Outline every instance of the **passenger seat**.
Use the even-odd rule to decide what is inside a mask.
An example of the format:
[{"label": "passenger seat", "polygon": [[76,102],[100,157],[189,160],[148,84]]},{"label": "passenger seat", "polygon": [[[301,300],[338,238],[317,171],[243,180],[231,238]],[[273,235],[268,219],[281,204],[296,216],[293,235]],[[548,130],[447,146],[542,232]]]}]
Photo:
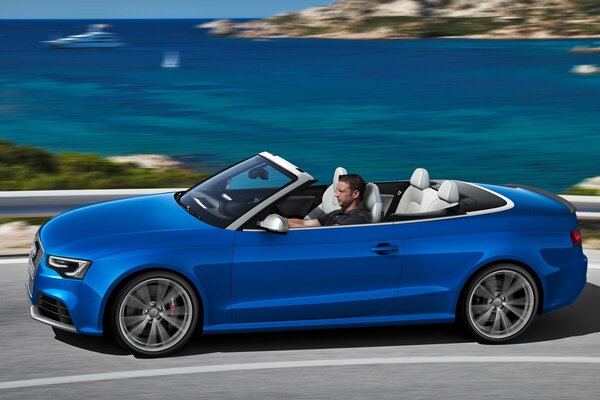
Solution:
[{"label": "passenger seat", "polygon": [[451,180],[444,180],[437,192],[437,198],[430,203],[425,211],[435,211],[444,209],[452,207],[457,205],[460,197],[457,183]]},{"label": "passenger seat", "polygon": [[437,198],[437,194],[435,190],[430,187],[429,172],[423,168],[417,168],[413,173],[410,180],[410,186],[403,194],[397,207],[394,213],[415,213],[424,212]]}]

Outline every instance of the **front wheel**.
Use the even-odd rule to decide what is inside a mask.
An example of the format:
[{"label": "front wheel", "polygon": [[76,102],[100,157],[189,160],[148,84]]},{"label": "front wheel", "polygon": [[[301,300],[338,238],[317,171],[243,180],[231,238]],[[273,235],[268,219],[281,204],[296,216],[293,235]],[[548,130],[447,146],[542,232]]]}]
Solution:
[{"label": "front wheel", "polygon": [[148,356],[163,356],[174,352],[186,343],[192,335],[197,325],[199,312],[199,305],[193,290],[187,282],[177,275],[167,272],[149,272],[134,278],[121,289],[112,308],[112,317],[113,328],[117,341],[125,348],[137,354]]},{"label": "front wheel", "polygon": [[462,299],[461,309],[459,311],[466,329],[481,342],[490,343],[498,343],[508,341],[523,333],[532,322],[535,316],[539,299],[538,289],[531,275],[522,267],[511,264],[501,264],[485,270],[478,274],[467,288]]}]

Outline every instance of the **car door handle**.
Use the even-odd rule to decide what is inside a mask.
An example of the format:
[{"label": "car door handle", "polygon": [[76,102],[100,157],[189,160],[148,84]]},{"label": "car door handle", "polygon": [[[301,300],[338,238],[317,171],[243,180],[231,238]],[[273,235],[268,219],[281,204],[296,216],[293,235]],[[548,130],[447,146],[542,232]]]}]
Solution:
[{"label": "car door handle", "polygon": [[380,244],[379,244],[375,247],[371,248],[371,252],[372,251],[379,254],[390,254],[398,251],[398,246],[387,243],[382,243]]}]

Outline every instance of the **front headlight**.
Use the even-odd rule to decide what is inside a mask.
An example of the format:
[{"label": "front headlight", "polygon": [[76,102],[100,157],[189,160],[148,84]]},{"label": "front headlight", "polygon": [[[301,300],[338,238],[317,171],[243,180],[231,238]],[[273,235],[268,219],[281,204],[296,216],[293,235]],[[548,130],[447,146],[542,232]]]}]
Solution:
[{"label": "front headlight", "polygon": [[85,260],[76,259],[54,256],[47,256],[47,265],[54,270],[59,273],[62,277],[76,279],[82,279],[87,271],[91,264],[91,261]]}]

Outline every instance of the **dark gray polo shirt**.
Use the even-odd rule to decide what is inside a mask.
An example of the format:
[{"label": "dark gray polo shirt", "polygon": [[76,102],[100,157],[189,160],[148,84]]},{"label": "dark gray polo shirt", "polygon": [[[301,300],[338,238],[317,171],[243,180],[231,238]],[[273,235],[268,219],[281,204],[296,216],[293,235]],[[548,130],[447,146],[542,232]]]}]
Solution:
[{"label": "dark gray polo shirt", "polygon": [[318,218],[319,223],[323,226],[344,225],[364,224],[368,222],[364,210],[361,208],[357,208],[350,211],[345,212],[340,209],[329,213]]}]

